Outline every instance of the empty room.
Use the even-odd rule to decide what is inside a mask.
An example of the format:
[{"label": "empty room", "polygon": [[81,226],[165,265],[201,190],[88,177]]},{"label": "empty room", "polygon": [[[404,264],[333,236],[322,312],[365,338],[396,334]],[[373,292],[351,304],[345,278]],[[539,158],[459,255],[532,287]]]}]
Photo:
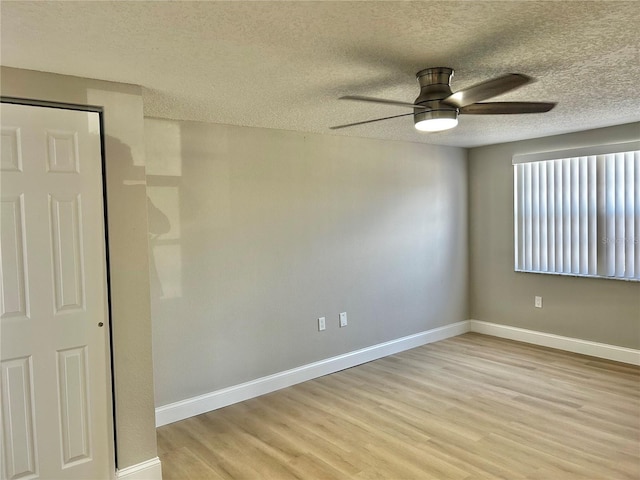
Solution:
[{"label": "empty room", "polygon": [[157,480],[184,479],[640,479],[640,39],[637,33],[640,3],[633,1],[5,1],[0,2],[1,226],[1,478]]}]

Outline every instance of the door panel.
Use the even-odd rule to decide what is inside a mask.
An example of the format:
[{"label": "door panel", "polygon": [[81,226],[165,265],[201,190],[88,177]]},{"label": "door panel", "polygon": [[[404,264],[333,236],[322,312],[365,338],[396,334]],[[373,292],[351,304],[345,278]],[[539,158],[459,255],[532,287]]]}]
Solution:
[{"label": "door panel", "polygon": [[58,314],[66,310],[80,310],[84,308],[83,292],[84,288],[83,270],[81,259],[80,231],[82,227],[80,217],[80,197],[72,194],[64,197],[49,196],[52,248],[54,279],[53,278],[55,297],[55,313]]},{"label": "door panel", "polygon": [[5,437],[3,443],[5,450],[3,458],[6,478],[34,478],[37,474],[37,455],[35,447],[36,436],[34,422],[31,357],[23,357],[1,362],[2,368],[2,413],[3,419],[11,420],[3,422],[3,433]]},{"label": "door panel", "polygon": [[0,312],[1,318],[17,317],[28,318],[28,302],[26,297],[27,293],[25,272],[24,241],[25,236],[23,222],[23,195],[2,195],[0,213],[2,220],[2,227],[0,235],[0,244],[2,248],[2,278],[7,280],[2,282],[2,290],[0,298],[1,305]]},{"label": "door panel", "polygon": [[2,376],[2,479],[27,478],[105,479],[114,475],[110,369],[108,339],[108,322],[100,126],[99,113],[19,105],[1,104],[2,141],[0,169],[1,205],[0,280],[0,332]]}]

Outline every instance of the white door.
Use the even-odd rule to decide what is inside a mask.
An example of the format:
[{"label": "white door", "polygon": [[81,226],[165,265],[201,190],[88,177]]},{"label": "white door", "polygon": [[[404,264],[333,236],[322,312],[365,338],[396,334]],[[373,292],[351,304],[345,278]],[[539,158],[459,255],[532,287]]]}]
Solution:
[{"label": "white door", "polygon": [[113,456],[113,428],[109,355],[102,169],[99,113],[2,103],[0,107],[1,118],[0,213],[1,237],[0,344],[2,383],[2,479],[109,479],[115,471]]}]

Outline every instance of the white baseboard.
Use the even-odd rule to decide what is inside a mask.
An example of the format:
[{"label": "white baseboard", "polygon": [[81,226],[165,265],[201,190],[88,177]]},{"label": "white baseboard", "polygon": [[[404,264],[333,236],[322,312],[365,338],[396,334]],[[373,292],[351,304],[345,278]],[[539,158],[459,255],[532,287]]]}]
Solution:
[{"label": "white baseboard", "polygon": [[640,351],[633,349],[606,344],[541,332],[476,320],[469,320],[469,331],[523,342],[572,352],[621,362],[640,366]]},{"label": "white baseboard", "polygon": [[[251,381],[156,408],[156,426],[161,426],[233,404],[316,378],[423,345],[469,332],[474,332],[577,353],[636,365],[640,365],[640,351],[628,348],[600,343],[477,320],[467,320],[448,325],[344,354],[264,377]],[[131,476],[126,480],[137,480],[144,477]]]},{"label": "white baseboard", "polygon": [[116,474],[116,480],[162,480],[162,474],[161,463],[158,457],[157,457],[135,465],[118,470]]},{"label": "white baseboard", "polygon": [[166,405],[156,408],[156,426],[161,426],[252,398],[348,368],[423,345],[459,335],[469,331],[469,321],[463,321],[408,336],[302,366],[241,384]]}]

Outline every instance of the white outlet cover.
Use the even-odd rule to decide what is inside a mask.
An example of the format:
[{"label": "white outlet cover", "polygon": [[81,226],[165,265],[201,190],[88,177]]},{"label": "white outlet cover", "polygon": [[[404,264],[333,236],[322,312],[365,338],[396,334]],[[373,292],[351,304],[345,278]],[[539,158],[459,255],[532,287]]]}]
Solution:
[{"label": "white outlet cover", "polygon": [[325,317],[319,317],[318,320],[318,330],[320,331],[324,331],[326,328],[326,321]]},{"label": "white outlet cover", "polygon": [[344,327],[347,326],[347,314],[346,312],[342,312],[339,316],[340,320],[340,327]]},{"label": "white outlet cover", "polygon": [[543,300],[541,296],[535,296],[534,299],[534,306],[537,308],[542,308],[543,304]]}]

